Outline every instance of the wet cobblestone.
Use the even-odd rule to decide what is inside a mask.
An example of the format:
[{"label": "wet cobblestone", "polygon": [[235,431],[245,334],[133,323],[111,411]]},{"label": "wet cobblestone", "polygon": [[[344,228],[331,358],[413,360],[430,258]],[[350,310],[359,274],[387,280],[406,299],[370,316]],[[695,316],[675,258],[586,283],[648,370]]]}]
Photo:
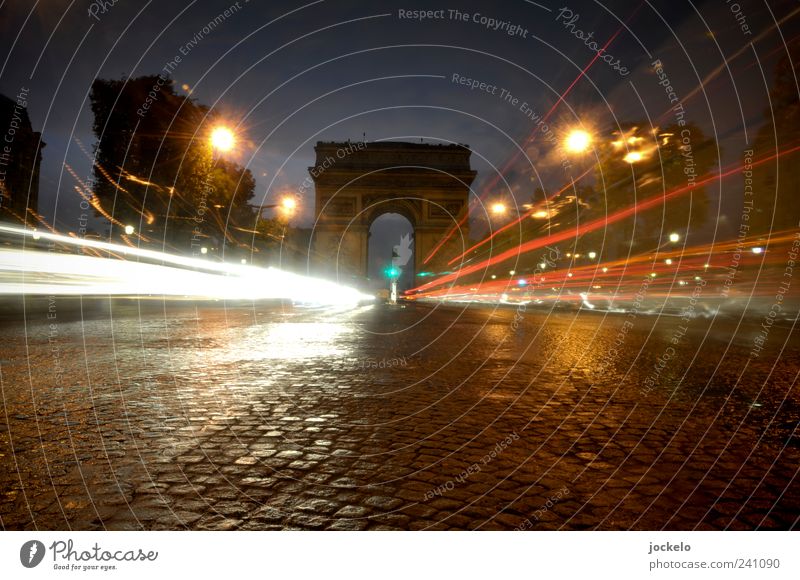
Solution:
[{"label": "wet cobblestone", "polygon": [[[419,305],[403,309],[365,308],[340,313],[246,308],[171,308],[138,316],[128,311],[84,320],[57,319],[56,340],[44,316],[0,326],[0,368],[4,412],[0,419],[0,519],[3,529],[377,529],[786,529],[798,527],[800,512],[800,435],[796,379],[800,365],[797,333],[775,326],[762,357],[749,359],[751,326],[730,321],[696,320],[659,384],[644,395],[641,386],[678,322],[654,317],[638,319],[622,355],[609,361],[606,356],[624,317],[585,313],[526,313],[522,324],[513,326],[514,310],[433,308]],[[366,362],[401,358],[406,364],[375,368]]]}]

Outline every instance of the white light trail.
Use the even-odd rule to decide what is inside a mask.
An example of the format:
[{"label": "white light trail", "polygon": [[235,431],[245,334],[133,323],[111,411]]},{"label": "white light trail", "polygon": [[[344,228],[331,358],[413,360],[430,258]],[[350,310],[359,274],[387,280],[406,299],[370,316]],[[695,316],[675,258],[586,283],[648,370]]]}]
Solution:
[{"label": "white light trail", "polygon": [[[57,253],[39,250],[0,250],[0,294],[45,295],[72,295],[163,296],[206,299],[247,300],[275,299],[290,300],[297,303],[319,305],[354,305],[374,297],[331,281],[304,276],[277,269],[215,262],[92,240],[83,240],[55,234],[36,232],[40,239],[80,247],[87,247],[159,262],[153,263]],[[0,232],[32,237],[35,232],[0,224]]]}]

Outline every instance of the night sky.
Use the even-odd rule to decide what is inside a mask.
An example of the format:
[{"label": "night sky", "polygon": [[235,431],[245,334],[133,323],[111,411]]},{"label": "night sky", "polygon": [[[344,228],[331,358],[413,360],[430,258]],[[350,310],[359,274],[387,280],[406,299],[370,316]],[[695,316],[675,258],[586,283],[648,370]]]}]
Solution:
[{"label": "night sky", "polygon": [[[493,178],[493,167],[502,167],[535,126],[520,108],[499,97],[503,88],[541,114],[549,110],[596,54],[565,27],[565,9],[579,17],[573,25],[604,44],[617,33],[607,50],[618,66],[598,59],[572,87],[548,123],[556,133],[578,124],[609,136],[619,123],[648,119],[656,126],[671,106],[650,64],[660,58],[678,95],[689,96],[709,74],[717,74],[685,103],[688,118],[718,140],[720,165],[741,162],[741,154],[763,123],[775,64],[797,33],[797,17],[782,24],[778,35],[770,25],[798,8],[795,2],[658,1],[566,2],[516,0],[505,2],[365,2],[329,0],[308,3],[207,1],[181,2],[92,2],[7,0],[0,6],[0,45],[6,58],[0,69],[0,92],[12,98],[23,88],[29,89],[28,109],[35,130],[42,132],[44,141],[39,210],[63,230],[74,230],[79,201],[65,163],[88,179],[93,142],[88,96],[93,79],[156,74],[178,54],[182,58],[172,75],[178,87],[221,112],[246,140],[237,159],[257,176],[257,202],[272,203],[283,191],[296,191],[314,158],[313,145],[317,140],[402,140],[467,143],[473,150],[472,166],[477,170],[476,191]],[[564,171],[536,140],[526,151],[535,164],[534,171],[519,164],[505,174],[510,188],[496,194],[525,204],[535,187],[558,188],[565,180]],[[717,183],[708,188],[714,218],[708,228],[728,236],[726,212],[742,200],[737,186]],[[314,199],[305,199],[295,225],[311,225]],[[475,89],[453,81],[453,75],[477,80],[498,91]],[[400,16],[419,9],[438,11],[424,21]],[[387,240],[394,245],[403,226],[387,229]],[[448,10],[456,3],[466,20]],[[477,232],[482,228],[480,214],[472,222]],[[498,23],[495,31],[486,18]]]}]

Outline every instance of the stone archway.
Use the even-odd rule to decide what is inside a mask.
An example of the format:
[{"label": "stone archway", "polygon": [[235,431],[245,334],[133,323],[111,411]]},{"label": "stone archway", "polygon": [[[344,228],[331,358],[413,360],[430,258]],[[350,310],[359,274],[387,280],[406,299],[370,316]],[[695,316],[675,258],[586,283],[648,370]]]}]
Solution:
[{"label": "stone archway", "polygon": [[[415,272],[444,270],[449,259],[464,249],[462,241],[468,239],[468,220],[464,219],[468,210],[470,187],[476,175],[470,166],[470,149],[463,145],[438,145],[397,142],[318,142],[315,148],[316,164],[308,169],[315,184],[315,212],[316,220],[312,241],[315,269],[319,273],[358,280],[366,277],[369,229],[373,220],[385,213],[399,213],[410,221],[414,230]],[[447,233],[463,219],[460,229],[426,264],[426,258]]]}]

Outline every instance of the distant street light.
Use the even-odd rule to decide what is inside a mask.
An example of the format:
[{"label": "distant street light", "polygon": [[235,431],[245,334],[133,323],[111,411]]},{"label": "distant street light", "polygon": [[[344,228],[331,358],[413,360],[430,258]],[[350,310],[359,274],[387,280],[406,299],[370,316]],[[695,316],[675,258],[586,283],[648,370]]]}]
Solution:
[{"label": "distant street light", "polygon": [[506,205],[501,202],[496,202],[490,206],[490,210],[492,214],[497,215],[503,215],[506,213],[507,209]]},{"label": "distant street light", "polygon": [[569,133],[564,142],[564,145],[567,151],[573,153],[583,153],[588,150],[591,144],[591,136],[586,131],[580,130],[574,130]]},{"label": "distant street light", "polygon": [[680,239],[680,235],[677,233],[671,233],[669,236],[669,241],[673,243],[677,243]]},{"label": "distant street light", "polygon": [[288,215],[292,215],[295,211],[297,207],[297,202],[295,198],[287,196],[281,202],[281,207],[284,212]]},{"label": "distant street light", "polygon": [[235,144],[235,138],[233,133],[229,128],[222,126],[218,126],[213,129],[210,136],[210,143],[213,148],[221,152],[226,152],[232,150]]},{"label": "distant street light", "polygon": [[637,151],[632,151],[625,155],[626,156],[622,160],[630,164],[636,163],[643,160],[645,156],[641,152]]},{"label": "distant street light", "polygon": [[762,247],[753,247],[752,249],[752,253],[756,254],[760,254],[764,251]]},{"label": "distant street light", "polygon": [[124,228],[124,231],[126,235],[131,235],[133,234],[135,230],[134,226],[130,225],[126,225]]},{"label": "distant street light", "polygon": [[208,248],[204,246],[200,248],[200,253],[204,255],[208,253]]},{"label": "distant street light", "polygon": [[591,259],[595,259],[597,256],[596,252],[592,251],[591,250],[588,254],[588,257]]}]

